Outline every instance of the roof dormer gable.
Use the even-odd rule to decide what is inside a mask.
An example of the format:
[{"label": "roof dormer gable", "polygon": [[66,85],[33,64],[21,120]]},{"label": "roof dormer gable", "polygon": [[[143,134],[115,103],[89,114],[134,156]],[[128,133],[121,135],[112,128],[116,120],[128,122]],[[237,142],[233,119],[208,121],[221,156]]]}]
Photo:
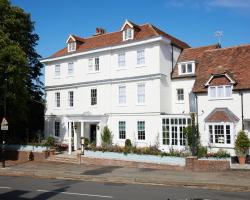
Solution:
[{"label": "roof dormer gable", "polygon": [[207,86],[211,86],[228,85],[235,85],[236,83],[236,82],[233,78],[229,73],[225,72],[226,73],[216,74],[211,74],[210,78],[208,80],[205,84],[206,88]]},{"label": "roof dormer gable", "polygon": [[71,35],[70,35],[67,40],[66,42],[68,50],[68,52],[73,52],[77,50],[78,49],[80,45],[84,43],[84,39],[77,36]]},{"label": "roof dormer gable", "polygon": [[121,29],[123,38],[123,41],[131,40],[134,39],[135,32],[138,31],[139,31],[139,27],[135,24],[127,20],[126,20]]}]

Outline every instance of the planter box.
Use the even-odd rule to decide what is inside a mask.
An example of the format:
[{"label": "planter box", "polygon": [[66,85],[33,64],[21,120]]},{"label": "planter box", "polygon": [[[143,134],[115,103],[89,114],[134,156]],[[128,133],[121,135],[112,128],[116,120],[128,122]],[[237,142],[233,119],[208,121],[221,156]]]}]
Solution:
[{"label": "planter box", "polygon": [[93,151],[85,150],[84,153],[84,157],[91,158],[106,159],[119,160],[126,161],[139,162],[148,163],[159,164],[170,165],[181,166],[185,166],[185,158],[179,157],[164,156],[164,157],[152,155],[144,155],[132,154],[128,154],[126,155],[122,153],[110,152]]},{"label": "planter box", "polygon": [[31,152],[29,151],[36,152],[41,152],[49,150],[49,147],[41,146],[24,145],[17,145],[7,144],[9,145],[5,145],[5,150],[10,151],[22,151]]}]

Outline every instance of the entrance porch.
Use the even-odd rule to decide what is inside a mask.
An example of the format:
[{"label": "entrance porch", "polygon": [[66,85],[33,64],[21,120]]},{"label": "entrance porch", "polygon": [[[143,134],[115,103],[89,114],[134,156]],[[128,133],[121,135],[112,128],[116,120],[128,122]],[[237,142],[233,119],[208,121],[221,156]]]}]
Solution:
[{"label": "entrance porch", "polygon": [[68,127],[67,131],[68,139],[68,154],[72,154],[72,151],[80,150],[81,148],[81,138],[88,138],[90,142],[91,143],[100,144],[101,130],[101,122],[99,121],[79,121],[75,120],[73,121],[68,121]]}]

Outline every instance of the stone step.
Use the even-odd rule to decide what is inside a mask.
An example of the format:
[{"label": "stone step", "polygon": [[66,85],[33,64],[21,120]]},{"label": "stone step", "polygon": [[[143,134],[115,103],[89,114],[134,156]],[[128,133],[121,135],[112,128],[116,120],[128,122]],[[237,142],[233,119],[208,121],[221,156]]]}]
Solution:
[{"label": "stone step", "polygon": [[78,157],[67,157],[59,156],[61,157],[57,156],[51,156],[46,160],[51,161],[57,162],[70,163],[78,164],[81,162],[76,158]]}]

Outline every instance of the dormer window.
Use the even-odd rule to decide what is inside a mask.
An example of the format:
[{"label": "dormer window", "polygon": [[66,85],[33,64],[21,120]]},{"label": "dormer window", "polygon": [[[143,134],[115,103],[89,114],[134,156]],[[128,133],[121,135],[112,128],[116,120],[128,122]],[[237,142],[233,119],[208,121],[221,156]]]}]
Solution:
[{"label": "dormer window", "polygon": [[133,39],[133,34],[134,32],[132,28],[128,28],[124,30],[123,33],[123,40],[128,40]]},{"label": "dormer window", "polygon": [[76,42],[69,42],[68,45],[68,52],[76,51]]},{"label": "dormer window", "polygon": [[183,62],[178,64],[179,71],[179,75],[185,75],[194,74],[195,72],[195,62],[193,61],[191,62]]},{"label": "dormer window", "polygon": [[227,99],[232,97],[232,86],[230,85],[221,85],[217,86],[209,86],[208,89],[208,94],[211,100],[212,99]]}]

